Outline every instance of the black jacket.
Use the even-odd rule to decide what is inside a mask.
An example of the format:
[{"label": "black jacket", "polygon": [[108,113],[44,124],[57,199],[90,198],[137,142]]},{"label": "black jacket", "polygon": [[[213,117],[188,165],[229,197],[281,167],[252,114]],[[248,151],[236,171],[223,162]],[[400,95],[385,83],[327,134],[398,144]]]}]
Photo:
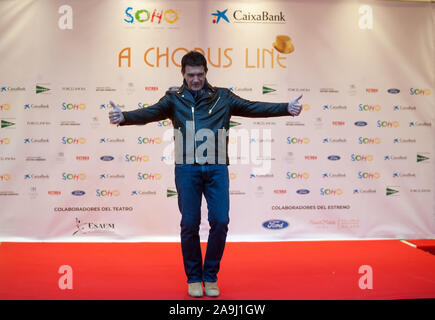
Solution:
[{"label": "black jacket", "polygon": [[228,134],[231,115],[250,117],[265,117],[290,116],[287,108],[289,103],[278,103],[256,102],[243,99],[239,97],[226,88],[213,87],[208,85],[206,92],[196,101],[184,85],[176,91],[168,91],[155,105],[123,113],[125,120],[120,125],[131,125],[144,124],[155,121],[159,121],[170,118],[174,127],[175,149],[175,164],[189,164],[196,163],[200,164],[211,163],[229,164],[228,151]]}]

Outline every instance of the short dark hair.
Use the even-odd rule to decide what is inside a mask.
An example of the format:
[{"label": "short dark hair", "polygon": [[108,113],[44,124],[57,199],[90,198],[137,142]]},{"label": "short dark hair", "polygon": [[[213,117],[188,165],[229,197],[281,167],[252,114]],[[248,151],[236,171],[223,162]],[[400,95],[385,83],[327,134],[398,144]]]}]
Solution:
[{"label": "short dark hair", "polygon": [[190,51],[182,57],[181,64],[182,64],[182,68],[181,70],[183,74],[185,73],[185,69],[186,65],[193,66],[204,66],[204,70],[206,73],[208,69],[207,67],[207,63],[206,59],[200,52],[194,51]]}]

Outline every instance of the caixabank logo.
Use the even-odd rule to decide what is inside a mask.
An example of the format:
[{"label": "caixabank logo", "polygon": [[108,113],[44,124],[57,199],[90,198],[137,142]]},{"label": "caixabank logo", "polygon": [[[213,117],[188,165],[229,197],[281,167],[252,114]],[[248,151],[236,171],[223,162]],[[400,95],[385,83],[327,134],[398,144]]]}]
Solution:
[{"label": "caixabank logo", "polygon": [[274,10],[273,11],[264,9],[255,10],[243,9],[239,8],[231,9],[227,8],[222,10],[217,9],[216,11],[211,13],[212,18],[211,20],[213,24],[217,24],[236,23],[244,23],[279,24],[286,24],[286,19],[285,15],[282,11]]}]

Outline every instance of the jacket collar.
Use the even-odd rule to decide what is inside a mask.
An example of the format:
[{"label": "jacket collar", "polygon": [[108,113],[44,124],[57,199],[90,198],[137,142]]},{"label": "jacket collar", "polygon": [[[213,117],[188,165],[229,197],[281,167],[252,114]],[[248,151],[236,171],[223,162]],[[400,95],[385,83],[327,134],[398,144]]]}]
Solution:
[{"label": "jacket collar", "polygon": [[[187,84],[184,79],[182,86],[176,91],[179,95],[180,94],[185,90],[188,90],[187,85]],[[207,80],[206,81],[205,86],[207,86],[207,89],[211,91],[213,93],[217,92],[216,91],[216,88],[209,84]]]}]

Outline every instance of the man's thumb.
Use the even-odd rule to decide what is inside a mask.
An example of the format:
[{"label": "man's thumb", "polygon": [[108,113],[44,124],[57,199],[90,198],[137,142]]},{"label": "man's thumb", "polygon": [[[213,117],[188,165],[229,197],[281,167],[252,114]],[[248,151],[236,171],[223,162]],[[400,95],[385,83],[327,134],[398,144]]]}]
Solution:
[{"label": "man's thumb", "polygon": [[110,101],[110,105],[115,109],[119,110],[119,106],[118,108],[113,101]]}]

